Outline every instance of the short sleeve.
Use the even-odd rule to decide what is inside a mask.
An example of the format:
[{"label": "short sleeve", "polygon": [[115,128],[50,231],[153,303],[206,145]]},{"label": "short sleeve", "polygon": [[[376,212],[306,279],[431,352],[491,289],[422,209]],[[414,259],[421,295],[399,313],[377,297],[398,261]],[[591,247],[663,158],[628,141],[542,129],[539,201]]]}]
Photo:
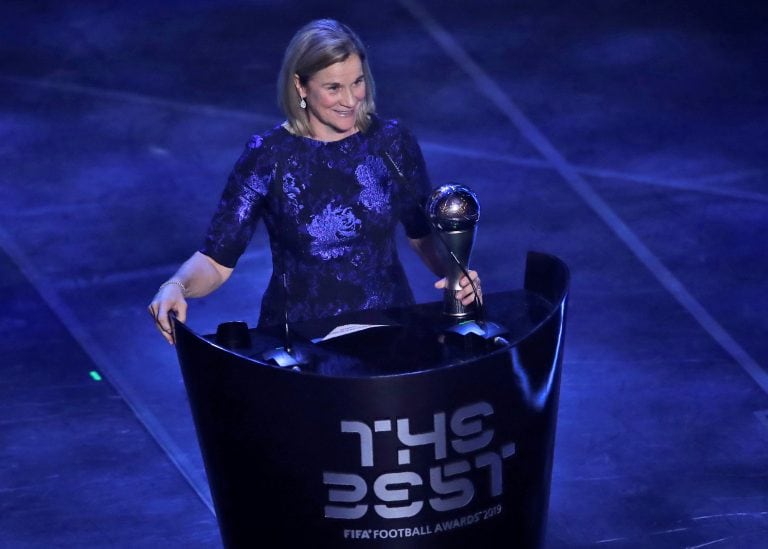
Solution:
[{"label": "short sleeve", "polygon": [[203,246],[199,251],[222,265],[230,268],[234,267],[250,241],[262,213],[274,173],[274,165],[266,151],[261,136],[255,135],[249,141],[229,176],[216,210],[209,225]]},{"label": "short sleeve", "polygon": [[403,205],[400,210],[400,219],[404,227],[407,236],[412,239],[422,238],[430,234],[431,230],[425,211],[426,202],[431,191],[431,183],[428,176],[425,163],[421,149],[415,137],[409,130],[401,128],[399,152],[401,170],[409,183],[410,188],[401,199]]}]

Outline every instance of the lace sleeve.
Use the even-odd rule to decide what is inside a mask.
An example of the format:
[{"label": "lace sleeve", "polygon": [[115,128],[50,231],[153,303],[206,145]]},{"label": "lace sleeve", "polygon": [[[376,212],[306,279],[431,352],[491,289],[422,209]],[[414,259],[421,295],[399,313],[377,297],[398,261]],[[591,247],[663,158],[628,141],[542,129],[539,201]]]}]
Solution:
[{"label": "lace sleeve", "polygon": [[263,210],[267,193],[274,175],[274,166],[262,146],[261,136],[253,136],[247,144],[244,151],[236,163],[229,177],[207,231],[203,246],[199,251],[210,257],[223,266],[234,267],[250,241]]},{"label": "lace sleeve", "polygon": [[402,129],[399,150],[401,158],[400,163],[403,173],[411,185],[411,193],[417,196],[406,196],[400,197],[403,205],[400,210],[400,219],[405,229],[406,235],[413,239],[421,238],[428,235],[431,229],[425,215],[424,208],[428,197],[431,192],[431,183],[426,168],[425,162],[419,145],[414,135],[406,129]]}]

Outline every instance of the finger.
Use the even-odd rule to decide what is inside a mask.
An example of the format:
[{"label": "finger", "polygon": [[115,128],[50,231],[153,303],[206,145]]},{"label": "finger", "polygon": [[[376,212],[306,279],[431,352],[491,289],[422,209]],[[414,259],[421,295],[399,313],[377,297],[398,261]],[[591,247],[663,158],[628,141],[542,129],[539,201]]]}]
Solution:
[{"label": "finger", "polygon": [[168,305],[161,304],[158,310],[158,314],[156,318],[156,322],[160,329],[166,334],[170,334],[172,330],[168,316],[172,308],[167,306]]},{"label": "finger", "polygon": [[442,289],[446,287],[447,285],[447,278],[442,278],[434,283],[434,287],[438,289]]},{"label": "finger", "polygon": [[168,307],[166,314],[161,317],[165,319],[167,326],[168,327],[163,329],[163,335],[170,344],[175,345],[175,334],[173,328],[173,321],[170,315],[173,313],[177,321],[184,323],[186,321],[187,311],[187,302],[182,300],[182,301],[173,305]]},{"label": "finger", "polygon": [[[470,276],[472,281],[475,285],[479,285],[479,277],[476,271],[471,270],[467,272]],[[463,276],[460,281],[460,284],[462,287],[471,286],[470,279],[465,276]]]},{"label": "finger", "polygon": [[476,290],[479,294],[481,291],[481,287],[478,279],[477,281],[473,281],[473,284],[466,284],[459,290],[461,298],[462,297],[473,294]]},{"label": "finger", "polygon": [[171,334],[167,333],[163,328],[156,317],[154,317],[155,321],[155,326],[158,331],[164,338],[168,343],[172,344],[173,340]]},{"label": "finger", "polygon": [[471,291],[464,291],[456,297],[465,305],[469,305],[475,302],[475,295],[477,295],[477,300],[482,301],[482,292],[478,290],[477,294],[470,290]]},{"label": "finger", "polygon": [[475,294],[471,287],[467,287],[460,290],[456,292],[456,298],[464,302],[468,300],[470,301],[474,301],[474,296]]},{"label": "finger", "polygon": [[164,333],[164,330],[160,322],[159,318],[160,305],[150,308],[150,313],[153,319],[156,328],[162,333]]},{"label": "finger", "polygon": [[187,314],[187,306],[186,302],[180,302],[176,307],[175,311],[177,319],[184,324],[186,322]]},{"label": "finger", "polygon": [[480,285],[480,280],[475,271],[470,271],[469,273],[472,278],[471,283],[467,277],[463,277],[460,283],[463,284],[462,288],[457,292],[456,297],[465,305],[472,304],[475,300],[475,293],[477,293],[477,300],[482,301],[482,291]]}]

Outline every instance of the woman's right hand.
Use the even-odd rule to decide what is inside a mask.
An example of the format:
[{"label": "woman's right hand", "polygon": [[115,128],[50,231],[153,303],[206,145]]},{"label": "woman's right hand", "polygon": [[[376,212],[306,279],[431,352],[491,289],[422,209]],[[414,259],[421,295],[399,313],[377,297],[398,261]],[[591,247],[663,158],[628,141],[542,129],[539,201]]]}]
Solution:
[{"label": "woman's right hand", "polygon": [[214,260],[198,251],[193,254],[178,270],[171,278],[161,285],[148,308],[157,328],[171,345],[175,343],[172,326],[169,317],[170,312],[175,313],[177,319],[181,322],[186,322],[187,308],[186,297],[202,297],[219,288],[229,277],[234,269],[219,264]]},{"label": "woman's right hand", "polygon": [[182,285],[176,282],[171,282],[161,286],[148,307],[149,312],[153,319],[156,327],[170,344],[175,344],[172,326],[168,315],[173,311],[180,322],[186,322],[187,304],[184,295],[185,292]]}]

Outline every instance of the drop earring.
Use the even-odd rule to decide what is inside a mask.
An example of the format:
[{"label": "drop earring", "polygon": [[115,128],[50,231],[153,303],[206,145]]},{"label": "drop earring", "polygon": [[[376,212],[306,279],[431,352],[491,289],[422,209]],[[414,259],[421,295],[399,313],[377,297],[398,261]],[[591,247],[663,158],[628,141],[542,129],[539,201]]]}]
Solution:
[{"label": "drop earring", "polygon": [[299,103],[300,108],[302,109],[306,109],[307,105],[305,100],[306,99],[302,97]]}]

